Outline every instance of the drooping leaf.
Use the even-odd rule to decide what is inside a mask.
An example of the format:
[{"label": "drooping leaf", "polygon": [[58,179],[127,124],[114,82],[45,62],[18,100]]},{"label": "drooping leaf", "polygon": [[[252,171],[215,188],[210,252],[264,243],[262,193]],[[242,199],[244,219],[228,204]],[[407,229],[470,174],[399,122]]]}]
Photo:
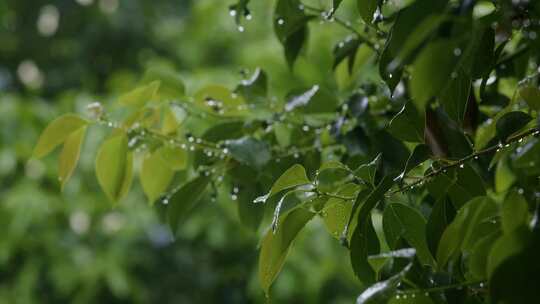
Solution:
[{"label": "drooping leaf", "polygon": [[418,256],[421,262],[426,265],[434,265],[434,260],[428,248],[426,237],[426,221],[420,213],[414,209],[406,205],[399,203],[392,203],[385,208],[383,215],[383,226],[385,233],[386,239],[391,249],[397,249],[396,245],[399,239],[402,238],[406,240],[411,246],[415,248]]},{"label": "drooping leaf", "polygon": [[426,239],[432,256],[435,256],[437,252],[437,248],[441,237],[445,230],[455,217],[456,212],[453,206],[449,200],[443,197],[438,199],[433,208],[427,223],[426,228]]},{"label": "drooping leaf", "polygon": [[305,169],[301,164],[295,164],[284,172],[274,183],[269,192],[265,195],[257,198],[254,202],[260,202],[264,203],[269,198],[278,193],[282,191],[302,185],[310,184],[310,181],[307,177]]},{"label": "drooping leaf", "polygon": [[361,43],[358,39],[354,38],[354,36],[348,36],[343,40],[337,43],[334,47],[333,52],[334,58],[333,69],[335,69],[341,62],[347,58],[349,58],[349,64],[348,62],[349,69],[349,73],[351,73],[354,63],[357,51]]},{"label": "drooping leaf", "polygon": [[379,5],[379,0],[356,0],[357,2],[358,12],[359,10],[360,15],[365,22],[370,23],[372,22],[374,14],[377,9],[378,3]]},{"label": "drooping leaf", "polygon": [[259,279],[262,287],[266,294],[268,294],[271,286],[281,270],[283,266],[291,244],[299,232],[314,215],[314,213],[302,208],[297,208],[282,216],[279,226],[274,234],[271,230],[267,232],[262,241],[259,258]]},{"label": "drooping leaf", "polygon": [[161,148],[147,155],[146,155],[143,161],[140,173],[140,179],[143,190],[147,197],[150,204],[153,204],[167,189],[174,175],[174,172],[171,165],[166,162],[162,154]]},{"label": "drooping leaf", "polygon": [[500,193],[505,192],[515,183],[516,177],[509,165],[508,157],[503,157],[496,161],[497,165],[495,173],[495,190]]},{"label": "drooping leaf", "polygon": [[457,256],[461,251],[470,249],[476,240],[479,229],[482,229],[481,225],[489,221],[498,212],[496,204],[489,197],[479,197],[470,201],[458,210],[458,212],[454,220],[445,230],[440,240],[437,251],[437,261],[440,267],[444,267],[449,260]]},{"label": "drooping leaf", "polygon": [[469,269],[472,276],[477,280],[485,280],[487,277],[487,263],[489,254],[495,242],[500,235],[500,231],[496,231],[481,239],[473,246],[470,257],[468,259]]},{"label": "drooping leaf", "polygon": [[203,176],[205,175],[194,178],[180,187],[170,198],[167,207],[167,221],[172,232],[174,235],[176,233],[180,224],[188,214],[202,198],[208,185],[211,183],[211,176]]},{"label": "drooping leaf", "polygon": [[311,17],[306,15],[300,4],[301,4],[299,0],[279,0],[276,5],[274,17],[274,30],[278,38],[284,47],[287,61],[290,67],[291,67],[298,56],[307,36],[307,28],[306,24]]},{"label": "drooping leaf", "polygon": [[41,134],[33,152],[33,157],[40,158],[45,156],[61,144],[73,133],[89,123],[88,121],[75,114],[65,114],[52,121]]},{"label": "drooping leaf", "polygon": [[95,169],[98,181],[105,194],[112,202],[116,202],[122,198],[128,191],[132,180],[132,154],[128,149],[128,142],[125,134],[118,134],[106,140],[101,146],[98,151],[95,164]]},{"label": "drooping leaf", "polygon": [[271,159],[271,152],[270,148],[266,142],[262,141],[249,137],[245,137],[235,140],[231,140],[227,143],[227,147],[230,151],[230,153],[233,158],[241,163],[251,166],[258,169],[262,169]]},{"label": "drooping leaf", "polygon": [[[326,203],[321,213],[326,227],[330,234],[337,239],[339,239],[346,226],[351,213],[353,204],[351,200],[345,200],[338,198],[330,198]],[[357,184],[351,183],[347,183],[340,187],[336,194],[345,197],[355,197],[361,188]]]},{"label": "drooping leaf", "polygon": [[59,167],[58,172],[59,178],[61,185],[62,190],[71,176],[73,172],[77,165],[79,159],[81,148],[84,138],[86,131],[86,126],[83,126],[76,131],[72,132],[67,138],[64,143],[62,151],[59,160]]},{"label": "drooping leaf", "polygon": [[373,227],[372,222],[368,217],[362,221],[358,220],[350,241],[350,247],[349,245],[351,264],[354,272],[357,278],[365,285],[369,285],[374,283],[376,278],[374,270],[370,264],[367,256],[379,253],[380,249],[380,245],[375,231]]}]

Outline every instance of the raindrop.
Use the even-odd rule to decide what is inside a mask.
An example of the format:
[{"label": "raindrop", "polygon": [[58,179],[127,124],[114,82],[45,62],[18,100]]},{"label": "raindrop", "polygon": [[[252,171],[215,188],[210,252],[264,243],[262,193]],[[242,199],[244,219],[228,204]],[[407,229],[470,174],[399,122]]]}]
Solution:
[{"label": "raindrop", "polygon": [[310,128],[309,127],[308,125],[304,125],[302,128],[302,129],[304,132],[308,132]]},{"label": "raindrop", "polygon": [[196,143],[200,144],[201,142],[202,144],[202,140],[199,138],[197,138],[196,141]]},{"label": "raindrop", "polygon": [[240,24],[237,28],[239,32],[244,32],[245,30],[246,29],[242,26]]},{"label": "raindrop", "polygon": [[462,50],[459,48],[455,48],[453,51],[454,55],[456,56],[460,56],[462,54]]},{"label": "raindrop", "polygon": [[234,188],[233,186],[233,193],[238,193],[239,192],[239,188],[235,186]]},{"label": "raindrop", "polygon": [[223,151],[224,154],[228,154],[229,152],[228,148],[224,148]]},{"label": "raindrop", "polygon": [[232,9],[229,11],[229,15],[232,17],[234,17],[238,14],[237,13],[236,9]]},{"label": "raindrop", "polygon": [[253,19],[251,18],[253,18],[251,14],[247,14],[246,16],[245,14],[245,19],[249,21]]},{"label": "raindrop", "polygon": [[293,156],[295,157],[293,158],[299,158],[299,153],[295,152]]},{"label": "raindrop", "polygon": [[464,164],[463,163],[459,165],[459,168],[463,169],[464,168]]},{"label": "raindrop", "polygon": [[284,19],[280,18],[277,19],[277,24],[280,25],[284,25],[285,22]]},{"label": "raindrop", "polygon": [[232,200],[235,201],[239,198],[238,197],[236,194],[232,194],[231,197]]},{"label": "raindrop", "polygon": [[190,151],[194,151],[195,149],[195,147],[194,146],[190,146],[189,149]]},{"label": "raindrop", "polygon": [[189,138],[188,136],[188,141],[191,142],[195,141],[194,140],[194,138],[190,136]]}]

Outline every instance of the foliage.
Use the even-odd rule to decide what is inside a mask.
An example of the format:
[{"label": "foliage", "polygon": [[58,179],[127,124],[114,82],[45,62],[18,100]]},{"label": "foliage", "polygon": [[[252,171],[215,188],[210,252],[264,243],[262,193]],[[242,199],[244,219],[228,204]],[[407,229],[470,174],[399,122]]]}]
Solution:
[{"label": "foliage", "polygon": [[[118,203],[131,185],[133,163],[140,158],[144,163],[138,175],[149,201],[165,216],[174,233],[194,206],[208,200],[237,200],[239,219],[253,230],[269,224],[262,241],[259,263],[259,279],[268,297],[294,240],[313,217],[322,218],[331,233],[349,252],[352,269],[362,286],[356,303],[414,302],[417,296],[424,303],[530,303],[535,301],[540,233],[538,221],[540,160],[538,41],[540,5],[533,1],[452,1],[444,0],[388,1],[334,1],[326,8],[298,1],[277,0],[273,18],[274,31],[284,50],[284,60],[293,71],[300,63],[311,36],[327,27],[339,27],[351,32],[334,47],[334,82],[312,83],[294,88],[279,98],[267,81],[273,76],[257,68],[234,88],[211,84],[191,94],[175,71],[165,67],[153,68],[152,77],[141,77],[139,84],[115,99],[114,110],[104,110],[101,104],[92,104],[92,117],[79,119],[85,126],[110,129],[110,134],[102,141],[96,160],[96,173],[101,186],[112,203]],[[49,136],[60,122],[79,114],[67,114],[52,123],[42,135],[36,148],[39,157],[61,143],[78,152],[81,140],[70,138],[82,126],[61,128],[60,136]],[[242,33],[251,13],[248,1],[239,1],[230,11],[238,25]],[[75,164],[78,153],[62,153],[61,163]],[[345,14],[344,6],[355,6],[359,10]],[[360,16],[361,22],[349,22]],[[63,174],[62,184],[70,174]]]}]

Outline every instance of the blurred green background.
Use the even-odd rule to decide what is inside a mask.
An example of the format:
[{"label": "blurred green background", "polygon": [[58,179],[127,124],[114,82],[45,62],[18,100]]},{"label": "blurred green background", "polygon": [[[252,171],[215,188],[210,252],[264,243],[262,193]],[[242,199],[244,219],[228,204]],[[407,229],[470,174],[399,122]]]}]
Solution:
[{"label": "blurred green background", "polygon": [[[315,83],[337,89],[332,68],[332,43],[346,35],[341,29],[312,24],[309,45],[293,72],[287,68],[280,46],[272,31],[271,18],[274,1],[254,1],[251,6],[253,19],[244,23],[245,31],[240,32],[228,10],[231,1],[209,0],[0,0],[0,303],[262,303],[266,301],[256,278],[257,247],[263,227],[256,233],[239,224],[234,201],[209,202],[200,206],[185,224],[178,238],[174,241],[167,228],[147,204],[138,184],[117,208],[112,208],[98,187],[93,171],[96,143],[102,134],[97,129],[90,132],[76,173],[62,194],[57,179],[56,154],[41,161],[29,159],[38,135],[49,121],[65,112],[84,112],[87,105],[97,100],[109,107],[118,95],[131,89],[147,67],[158,65],[172,67],[181,73],[191,93],[206,84],[217,83],[232,87],[243,78],[242,72],[261,67],[268,72],[273,95],[281,99],[289,89]],[[278,303],[350,303],[358,293],[345,250],[324,231],[320,222],[314,221],[296,244],[272,292],[272,301]],[[329,1],[317,1],[313,4],[328,5]]]}]

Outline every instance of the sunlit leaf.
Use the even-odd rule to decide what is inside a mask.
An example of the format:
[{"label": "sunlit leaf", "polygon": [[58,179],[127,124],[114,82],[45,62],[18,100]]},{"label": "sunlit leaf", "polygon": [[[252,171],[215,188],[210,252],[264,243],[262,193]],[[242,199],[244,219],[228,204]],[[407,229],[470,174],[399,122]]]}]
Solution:
[{"label": "sunlit leaf", "polygon": [[90,122],[75,114],[65,114],[52,121],[41,134],[37,144],[33,152],[33,157],[40,158],[45,156],[66,140],[71,134]]},{"label": "sunlit leaf", "polygon": [[83,126],[76,131],[72,132],[67,138],[64,143],[63,148],[61,154],[59,158],[59,167],[58,172],[59,178],[61,185],[62,190],[73,173],[73,172],[77,165],[79,159],[81,148],[84,138],[86,131],[86,126]]},{"label": "sunlit leaf", "polygon": [[95,168],[98,181],[101,187],[107,196],[112,202],[116,202],[122,198],[127,192],[131,184],[132,176],[132,153],[128,150],[127,141],[127,137],[123,134],[119,134],[107,139],[101,146],[96,157]]}]

